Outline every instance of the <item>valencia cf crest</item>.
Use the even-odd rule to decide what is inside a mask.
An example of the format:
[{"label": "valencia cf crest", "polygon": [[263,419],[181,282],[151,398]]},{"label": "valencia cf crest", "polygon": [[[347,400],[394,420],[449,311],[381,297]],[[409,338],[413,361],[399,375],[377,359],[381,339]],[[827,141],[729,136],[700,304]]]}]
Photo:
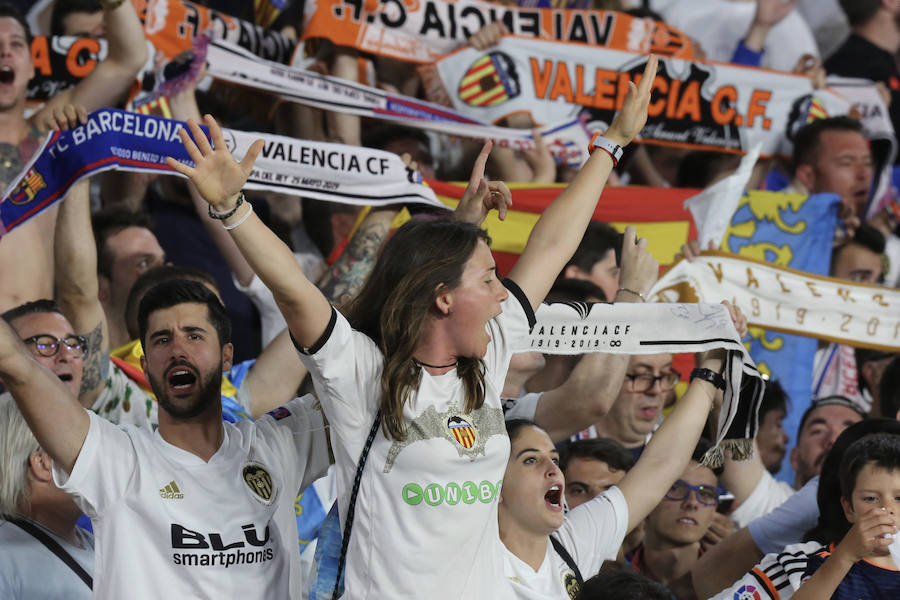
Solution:
[{"label": "valencia cf crest", "polygon": [[458,443],[466,449],[470,449],[476,444],[476,429],[470,422],[458,416],[451,416],[447,421],[447,427],[450,432]]},{"label": "valencia cf crest", "polygon": [[520,87],[519,78],[514,63],[508,55],[498,51],[493,51],[477,59],[464,74],[459,86],[458,93],[459,98],[470,105],[478,107],[496,106],[520,95]]},{"label": "valencia cf crest", "polygon": [[261,465],[257,463],[251,463],[244,466],[242,470],[242,478],[255,497],[266,505],[270,505],[275,499],[277,495],[272,477],[266,469]]},{"label": "valencia cf crest", "polygon": [[786,133],[789,140],[793,141],[800,130],[808,124],[816,120],[827,118],[829,115],[824,105],[819,99],[812,95],[806,95],[795,100],[789,113]]},{"label": "valencia cf crest", "polygon": [[572,571],[566,571],[564,575],[564,586],[570,599],[573,600],[577,597],[580,591],[580,586],[576,577]]}]

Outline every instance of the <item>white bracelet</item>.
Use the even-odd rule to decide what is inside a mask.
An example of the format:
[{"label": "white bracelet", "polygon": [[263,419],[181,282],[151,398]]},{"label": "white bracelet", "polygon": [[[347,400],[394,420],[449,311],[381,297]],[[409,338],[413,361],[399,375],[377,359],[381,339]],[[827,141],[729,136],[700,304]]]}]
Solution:
[{"label": "white bracelet", "polygon": [[248,209],[246,213],[236,222],[230,225],[223,224],[224,229],[230,231],[235,229],[245,222],[253,211],[252,205],[250,202],[246,202]]}]

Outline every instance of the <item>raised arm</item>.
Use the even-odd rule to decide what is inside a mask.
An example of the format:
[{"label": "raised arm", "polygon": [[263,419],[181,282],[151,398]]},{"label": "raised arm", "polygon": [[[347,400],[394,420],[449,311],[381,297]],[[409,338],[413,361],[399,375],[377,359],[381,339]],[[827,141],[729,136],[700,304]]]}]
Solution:
[{"label": "raised arm", "polygon": [[735,505],[740,506],[754,491],[763,476],[765,469],[761,459],[758,446],[754,440],[753,456],[744,461],[735,461],[726,453],[724,468],[721,478],[722,484],[735,496]]},{"label": "raised arm", "polygon": [[178,132],[195,167],[184,164],[167,157],[167,164],[192,180],[200,194],[209,204],[211,210],[223,215],[232,213],[220,221],[224,227],[233,227],[229,232],[244,257],[257,275],[271,291],[296,341],[305,348],[314,345],[324,332],[331,318],[331,305],[317,287],[307,279],[290,249],[253,213],[248,201],[238,206],[242,188],[263,145],[262,140],[256,140],[240,164],[231,156],[219,126],[211,116],[207,115],[204,120],[209,129],[216,149],[212,149],[208,139],[192,119],[187,122],[194,139],[183,129]]},{"label": "raised arm", "polygon": [[64,471],[71,472],[88,432],[90,423],[88,414],[80,405],[66,386],[55,374],[35,360],[28,349],[5,320],[0,320],[0,379],[13,397],[39,444]]},{"label": "raised arm", "polygon": [[[629,531],[640,523],[659,502],[688,464],[712,409],[721,402],[722,394],[711,383],[701,379],[694,379],[685,394],[676,404],[674,409],[654,434],[639,460],[618,485],[625,497],[629,508]],[[698,366],[721,374],[725,357],[725,351],[721,349],[704,353],[697,362]],[[742,336],[746,331],[746,320],[739,309],[724,302],[729,309],[733,320]]]},{"label": "raised arm", "polygon": [[89,408],[102,392],[109,366],[109,339],[106,318],[98,294],[97,255],[93,238],[90,214],[89,180],[85,179],[72,187],[59,209],[55,238],[55,279],[58,301],[63,313],[71,323],[75,332],[85,336],[88,342],[84,360],[83,374],[79,402]]},{"label": "raised arm", "polygon": [[149,56],[143,29],[132,2],[104,1],[104,22],[108,45],[107,58],[100,62],[92,72],[75,86],[56,95],[34,116],[34,122],[40,125],[47,112],[59,106],[70,103],[82,105],[90,112],[100,108],[117,105],[129,90],[142,66],[147,62]]},{"label": "raised arm", "polygon": [[726,589],[754,567],[764,556],[752,538],[749,529],[745,527],[709,548],[694,565],[691,570],[691,579],[698,598],[709,598]]},{"label": "raised arm", "polygon": [[[575,251],[593,214],[597,202],[614,165],[612,158],[608,153],[601,150],[593,153],[570,185],[551,203],[538,220],[530,235],[527,245],[510,273],[510,278],[518,284],[535,310],[544,298],[561,270]],[[638,86],[631,83],[624,104],[604,136],[621,147],[626,146],[641,130],[646,122],[649,102],[657,68],[657,58],[650,56]]]},{"label": "raised arm", "polygon": [[[637,526],[657,505],[674,482],[687,466],[692,453],[702,433],[719,391],[710,383],[701,379],[694,379],[673,410],[654,434],[639,460],[618,485],[627,501],[629,518],[628,532]],[[705,359],[699,366],[721,373],[724,351],[720,351],[712,358]]]},{"label": "raised arm", "polygon": [[[606,415],[617,397],[624,379],[630,356],[622,354],[588,353],[581,359],[563,385],[542,394],[538,402],[534,419],[536,423],[546,430],[554,442],[561,441],[597,422]],[[616,295],[616,302],[643,302],[642,298],[624,290],[633,290],[645,294],[654,284],[658,275],[659,264],[646,248],[646,240],[636,245],[634,227],[627,227],[624,236],[620,278],[623,290]]]}]

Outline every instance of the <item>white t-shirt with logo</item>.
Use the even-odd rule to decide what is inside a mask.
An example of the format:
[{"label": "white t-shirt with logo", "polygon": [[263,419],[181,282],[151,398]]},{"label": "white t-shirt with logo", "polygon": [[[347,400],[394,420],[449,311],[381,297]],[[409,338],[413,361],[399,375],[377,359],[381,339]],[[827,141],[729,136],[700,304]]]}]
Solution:
[{"label": "white t-shirt with logo", "polygon": [[[68,600],[89,600],[92,596],[91,590],[73,570],[34,536],[12,523],[0,519],[0,597],[4,600],[54,600],[64,598]],[[33,521],[34,525],[40,528],[54,540],[90,575],[93,569],[94,555],[94,542],[90,533],[77,527],[75,532],[81,544],[81,548],[60,537],[42,525]]]},{"label": "white t-shirt with logo", "polygon": [[132,426],[117,427],[90,412],[90,428],[70,476],[54,465],[54,479],[59,487],[72,494],[79,507],[92,519],[95,535],[94,598],[122,599],[195,598],[298,598],[304,583],[301,575],[293,504],[299,490],[324,473],[329,463],[321,413],[312,408],[313,398],[308,396],[294,400],[254,422],[225,423],[223,444],[208,462],[165,441],[158,432]]},{"label": "white t-shirt with logo", "polygon": [[[617,487],[613,486],[590,501],[579,506],[567,513],[563,526],[552,534],[564,547],[576,564],[583,579],[587,580],[597,573],[605,560],[615,560],[626,533],[628,518],[628,507],[623,494]],[[536,571],[504,547],[505,561],[505,575],[512,582],[517,598],[524,600],[571,600],[577,588],[575,574],[548,539],[546,553],[540,568]]]},{"label": "white t-shirt with logo", "polygon": [[[408,432],[403,442],[388,440],[380,427],[365,466],[356,506],[345,574],[345,600],[400,598],[498,600],[511,597],[511,590],[503,575],[502,545],[498,533],[497,501],[510,450],[499,394],[503,385],[515,341],[528,333],[534,318],[530,305],[514,283],[505,282],[511,293],[502,306],[502,314],[486,324],[491,340],[484,358],[486,391],[484,405],[471,413],[464,413],[465,392],[455,370],[440,376],[431,376],[422,369],[418,391],[405,405],[403,413]],[[331,441],[336,460],[338,499],[342,526],[346,521],[347,505],[360,454],[380,404],[381,351],[369,337],[352,329],[346,319],[336,311],[328,328],[316,346],[301,352],[331,426]]]}]

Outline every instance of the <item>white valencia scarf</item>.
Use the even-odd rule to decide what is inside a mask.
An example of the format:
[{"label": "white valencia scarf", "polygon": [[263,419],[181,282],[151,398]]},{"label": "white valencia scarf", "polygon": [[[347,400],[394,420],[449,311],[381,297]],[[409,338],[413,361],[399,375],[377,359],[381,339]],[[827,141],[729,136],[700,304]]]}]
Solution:
[{"label": "white valencia scarf", "polygon": [[717,426],[716,444],[704,458],[704,463],[714,467],[721,464],[725,449],[737,460],[749,457],[758,427],[757,414],[765,387],[764,380],[743,345],[725,306],[718,304],[685,304],[663,303],[633,304],[590,304],[578,302],[543,304],[537,311],[537,322],[528,341],[516,351],[537,351],[548,354],[580,354],[592,352],[643,354],[700,352],[723,347],[727,355],[723,376],[727,384]]}]

